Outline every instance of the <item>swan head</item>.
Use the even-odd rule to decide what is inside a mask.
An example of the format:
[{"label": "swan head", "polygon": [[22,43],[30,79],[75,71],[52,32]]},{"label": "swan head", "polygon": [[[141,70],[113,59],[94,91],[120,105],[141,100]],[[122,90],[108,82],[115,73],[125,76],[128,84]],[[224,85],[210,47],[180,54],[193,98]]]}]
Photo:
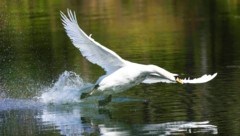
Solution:
[{"label": "swan head", "polygon": [[172,73],[158,66],[154,65],[148,65],[148,69],[152,72],[149,73],[152,74],[156,76],[160,76],[159,77],[167,79],[173,82],[177,82],[182,84],[183,83],[181,79],[180,79],[178,74]]}]

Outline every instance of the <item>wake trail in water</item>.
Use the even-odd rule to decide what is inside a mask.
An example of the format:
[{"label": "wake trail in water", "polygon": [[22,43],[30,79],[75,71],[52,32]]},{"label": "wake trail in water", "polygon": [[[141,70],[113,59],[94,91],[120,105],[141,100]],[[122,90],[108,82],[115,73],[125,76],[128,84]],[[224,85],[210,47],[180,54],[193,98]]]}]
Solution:
[{"label": "wake trail in water", "polygon": [[94,86],[94,85],[89,83],[85,83],[81,77],[75,73],[70,71],[65,71],[60,75],[58,79],[52,86],[53,87],[48,87],[43,90],[43,92],[38,98],[41,102],[46,103],[60,104],[69,103],[76,103],[81,102],[80,97],[81,93],[84,92],[91,91]]}]

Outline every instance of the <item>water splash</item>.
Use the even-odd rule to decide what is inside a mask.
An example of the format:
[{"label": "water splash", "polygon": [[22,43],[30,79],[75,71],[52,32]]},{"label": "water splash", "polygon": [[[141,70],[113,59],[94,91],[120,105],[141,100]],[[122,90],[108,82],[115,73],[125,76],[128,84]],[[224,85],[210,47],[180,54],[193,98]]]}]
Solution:
[{"label": "water splash", "polygon": [[93,84],[87,83],[85,83],[81,77],[75,73],[70,71],[65,71],[59,76],[58,80],[54,83],[52,87],[49,87],[45,88],[43,92],[39,98],[38,98],[41,102],[46,103],[62,104],[67,103],[76,103],[80,102],[80,100],[79,98],[82,92],[84,92],[88,90],[91,90],[93,86]]}]

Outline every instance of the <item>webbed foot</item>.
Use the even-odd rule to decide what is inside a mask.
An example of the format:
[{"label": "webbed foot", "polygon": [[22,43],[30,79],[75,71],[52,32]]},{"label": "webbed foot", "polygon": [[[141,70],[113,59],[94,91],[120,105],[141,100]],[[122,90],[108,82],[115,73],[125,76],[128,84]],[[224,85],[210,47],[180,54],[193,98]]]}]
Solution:
[{"label": "webbed foot", "polygon": [[80,99],[82,99],[92,96],[95,92],[96,94],[96,89],[91,90],[93,91],[87,92],[83,92],[80,97]]},{"label": "webbed foot", "polygon": [[82,93],[80,97],[80,99],[83,99],[89,97],[91,95],[91,91],[90,93]]}]

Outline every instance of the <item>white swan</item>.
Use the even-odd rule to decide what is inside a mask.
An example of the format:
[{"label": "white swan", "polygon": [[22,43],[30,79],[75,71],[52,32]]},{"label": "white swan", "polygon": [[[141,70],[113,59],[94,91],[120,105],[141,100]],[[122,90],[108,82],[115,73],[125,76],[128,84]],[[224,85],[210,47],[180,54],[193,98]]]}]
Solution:
[{"label": "white swan", "polygon": [[95,84],[95,90],[88,94],[88,96],[96,92],[102,92],[106,94],[110,94],[114,92],[120,92],[141,83],[145,83],[149,84],[161,82],[170,83],[179,83],[184,84],[188,83],[191,84],[204,83],[209,81],[216,77],[217,73],[210,75],[203,75],[202,77],[193,79],[180,79],[178,75],[170,72],[160,67],[153,65],[146,65],[134,63],[123,59],[113,51],[105,47],[94,40],[91,36],[86,35],[82,29],[78,25],[75,12],[68,10],[68,16],[61,12],[62,21],[67,34],[73,42],[74,46],[78,48],[81,52],[84,57],[85,57],[91,62],[100,66],[106,71],[106,75],[100,77]]}]

